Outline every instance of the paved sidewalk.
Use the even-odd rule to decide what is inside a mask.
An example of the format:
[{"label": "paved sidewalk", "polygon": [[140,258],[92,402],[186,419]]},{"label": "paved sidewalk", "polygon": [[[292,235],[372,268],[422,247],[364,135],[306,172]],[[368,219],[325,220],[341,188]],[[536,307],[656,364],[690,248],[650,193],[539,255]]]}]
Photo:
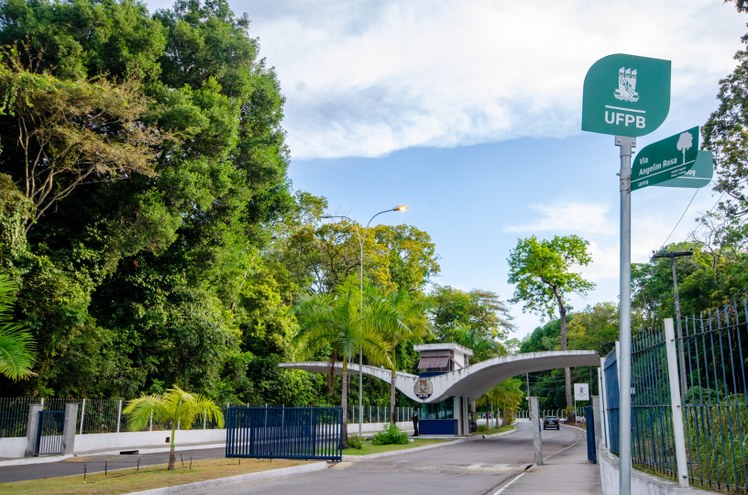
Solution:
[{"label": "paved sidewalk", "polygon": [[587,459],[587,449],[585,441],[580,441],[567,449],[544,459],[544,465],[534,465],[498,491],[493,495],[536,494],[551,495],[555,494],[564,495],[601,494],[600,473],[598,465],[590,463]]}]

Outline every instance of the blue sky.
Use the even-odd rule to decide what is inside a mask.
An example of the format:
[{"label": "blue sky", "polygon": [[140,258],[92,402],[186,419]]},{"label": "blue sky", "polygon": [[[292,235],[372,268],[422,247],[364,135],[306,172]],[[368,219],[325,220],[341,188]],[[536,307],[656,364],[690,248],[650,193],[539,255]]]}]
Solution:
[{"label": "blue sky", "polygon": [[[276,70],[286,100],[284,125],[292,158],[289,174],[295,188],[328,198],[330,214],[347,215],[364,224],[374,213],[405,202],[410,211],[379,216],[374,222],[407,223],[429,233],[435,242],[442,271],[434,282],[467,290],[477,288],[495,291],[504,302],[512,297],[513,287],[507,283],[507,258],[519,237],[577,234],[589,241],[594,263],[580,271],[598,287],[586,297],[571,296],[574,309],[618,298],[619,155],[611,136],[580,131],[582,84],[588,67],[607,54],[624,53],[671,60],[673,84],[669,117],[656,132],[639,138],[636,149],[704,122],[717,105],[718,80],[731,72],[748,17],[717,0],[544,1],[532,0],[316,0],[228,0],[235,14],[247,13],[251,21],[250,35],[259,39],[262,57]],[[668,242],[686,240],[697,225],[693,220],[720,199],[709,190],[680,189],[651,187],[632,193],[632,259],[642,263],[664,243],[685,210],[685,217]],[[524,337],[542,321],[513,305],[517,337]],[[169,1],[148,1],[151,10],[170,6]]]}]

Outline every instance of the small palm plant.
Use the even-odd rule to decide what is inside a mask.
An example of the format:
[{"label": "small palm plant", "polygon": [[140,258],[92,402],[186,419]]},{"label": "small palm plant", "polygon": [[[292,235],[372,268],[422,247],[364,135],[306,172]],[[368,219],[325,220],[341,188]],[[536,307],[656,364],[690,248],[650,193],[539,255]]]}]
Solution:
[{"label": "small palm plant", "polygon": [[19,380],[35,374],[31,371],[35,358],[35,345],[31,335],[22,324],[13,321],[13,309],[16,299],[16,288],[12,280],[6,275],[0,273],[0,374],[4,375],[12,380]]},{"label": "small palm plant", "polygon": [[224,426],[224,418],[220,407],[211,400],[199,394],[194,394],[184,391],[175,385],[162,395],[150,395],[131,400],[123,411],[128,417],[128,427],[132,430],[140,430],[150,423],[151,417],[160,422],[169,422],[171,426],[170,448],[168,466],[167,470],[173,470],[175,463],[175,433],[178,425],[187,430],[191,428],[196,419],[203,418],[210,421],[215,421],[220,428]]}]

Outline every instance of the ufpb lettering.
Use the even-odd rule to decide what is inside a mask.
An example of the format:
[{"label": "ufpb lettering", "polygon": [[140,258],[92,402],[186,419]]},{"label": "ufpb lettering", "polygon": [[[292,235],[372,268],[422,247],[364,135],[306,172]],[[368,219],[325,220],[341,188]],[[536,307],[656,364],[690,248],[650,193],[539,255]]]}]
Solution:
[{"label": "ufpb lettering", "polygon": [[605,122],[610,125],[623,126],[625,127],[634,126],[639,129],[644,129],[646,126],[646,117],[643,115],[637,115],[611,110],[605,110]]}]

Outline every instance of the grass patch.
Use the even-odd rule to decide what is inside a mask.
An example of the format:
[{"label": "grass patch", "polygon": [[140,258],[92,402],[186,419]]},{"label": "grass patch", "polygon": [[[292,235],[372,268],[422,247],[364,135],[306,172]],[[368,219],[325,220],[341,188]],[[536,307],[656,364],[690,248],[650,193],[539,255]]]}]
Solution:
[{"label": "grass patch", "polygon": [[490,435],[514,430],[516,426],[512,425],[503,425],[497,428],[493,427],[489,428],[486,428],[485,425],[480,425],[478,431],[472,432],[470,436],[479,435]]},{"label": "grass patch", "polygon": [[178,466],[174,471],[167,471],[166,464],[139,468],[139,473],[134,469],[110,471],[108,475],[101,473],[87,474],[85,482],[82,475],[14,482],[0,483],[0,495],[119,495],[127,493],[183,484],[293,466],[308,463],[303,461],[277,459],[273,460],[245,459],[233,459],[222,458],[192,461],[192,468]]},{"label": "grass patch", "polygon": [[343,455],[359,456],[386,452],[409,449],[428,445],[450,441],[453,439],[426,439],[416,438],[406,444],[373,445],[370,440],[364,441],[362,446],[360,449],[350,448],[343,450]]}]

